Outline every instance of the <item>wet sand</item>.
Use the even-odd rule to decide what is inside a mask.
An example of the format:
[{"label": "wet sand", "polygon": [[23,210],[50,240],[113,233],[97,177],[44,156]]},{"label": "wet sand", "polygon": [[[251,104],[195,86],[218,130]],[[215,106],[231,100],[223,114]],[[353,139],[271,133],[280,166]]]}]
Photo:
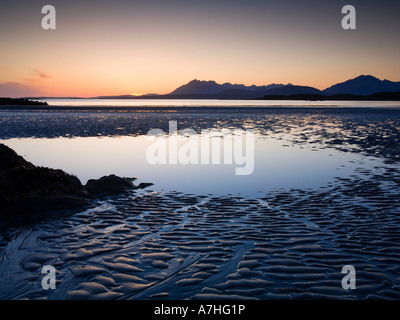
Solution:
[{"label": "wet sand", "polygon": [[346,152],[350,151],[364,153],[369,155],[386,157],[390,162],[400,160],[400,151],[398,147],[400,140],[400,108],[287,108],[283,107],[275,108],[250,107],[246,108],[206,107],[181,107],[177,108],[171,107],[97,107],[27,107],[13,108],[1,107],[0,112],[0,139],[21,138],[93,137],[100,136],[127,136],[147,134],[150,129],[158,128],[168,132],[169,126],[169,121],[178,121],[178,129],[192,128],[198,132],[205,128],[244,129],[251,128],[267,136],[272,135],[281,137],[297,144],[305,143],[310,144],[322,143]]},{"label": "wet sand", "polygon": [[[168,120],[177,120],[181,128],[224,127],[254,128],[267,136],[281,137],[290,143],[339,149],[346,152],[356,152],[385,159],[385,166],[375,170],[358,170],[349,178],[338,178],[318,190],[279,189],[254,198],[237,195],[222,196],[187,194],[180,192],[152,192],[151,188],[100,203],[89,210],[51,219],[23,228],[8,229],[0,239],[0,299],[296,299],[400,299],[400,293],[400,173],[399,160],[400,110],[303,110],[245,110],[239,114],[220,110],[213,116],[193,109],[176,114],[165,112],[157,114],[120,111],[96,111],[94,115],[83,111],[75,115],[67,111],[10,114],[1,112],[0,138],[38,136],[128,135],[146,133],[149,127],[167,128]],[[41,287],[41,268],[46,263],[57,268],[57,289],[45,291]],[[356,270],[356,290],[344,290],[341,285],[343,265],[353,265]]]}]

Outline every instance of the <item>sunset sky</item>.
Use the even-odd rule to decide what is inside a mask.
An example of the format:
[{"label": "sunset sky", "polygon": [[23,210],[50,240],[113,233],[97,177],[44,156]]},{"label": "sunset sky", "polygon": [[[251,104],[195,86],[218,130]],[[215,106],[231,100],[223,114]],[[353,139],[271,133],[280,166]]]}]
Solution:
[{"label": "sunset sky", "polygon": [[[400,0],[354,0],[350,1],[288,0],[197,0],[142,0],[42,1],[0,0],[0,96],[22,97],[27,96],[72,96],[91,97],[101,95],[152,93],[169,93],[179,86],[193,79],[260,85],[275,83],[289,83],[312,86],[322,89],[362,74],[370,74],[382,79],[400,81]],[[343,30],[341,26],[342,15],[341,10],[345,4],[353,4],[357,11],[357,30]],[[52,4],[57,11],[56,30],[43,30],[41,26],[42,15],[41,10],[45,4]]]}]

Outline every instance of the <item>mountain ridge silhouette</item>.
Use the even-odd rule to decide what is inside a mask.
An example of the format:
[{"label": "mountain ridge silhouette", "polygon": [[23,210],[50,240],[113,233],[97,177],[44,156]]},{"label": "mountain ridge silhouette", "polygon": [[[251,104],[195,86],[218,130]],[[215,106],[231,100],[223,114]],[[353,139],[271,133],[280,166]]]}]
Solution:
[{"label": "mountain ridge silhouette", "polygon": [[[194,79],[167,94],[156,94],[156,93],[140,95],[141,96],[127,94],[121,95],[91,97],[94,99],[244,99],[262,99],[267,96],[274,96],[280,99],[291,96],[302,96],[304,97],[309,96],[313,99],[319,96],[325,100],[330,96],[335,96],[335,100],[347,96],[350,98],[369,96],[376,94],[381,94],[372,98],[381,97],[385,99],[392,97],[398,97],[395,93],[400,91],[400,81],[396,82],[388,80],[381,80],[371,75],[362,75],[333,85],[323,90],[309,86],[289,84],[278,84],[274,83],[260,86],[252,85],[248,86],[241,84],[232,84],[228,82],[219,84],[213,80],[200,80]],[[54,97],[26,97],[29,99],[50,99]]]},{"label": "mountain ridge silhouette", "polygon": [[222,93],[229,90],[243,90],[248,91],[250,97],[254,93],[261,93],[264,95],[286,95],[309,94],[334,95],[342,94],[359,95],[370,95],[382,92],[393,92],[400,91],[400,82],[394,82],[387,80],[382,80],[370,75],[362,75],[333,85],[324,90],[320,90],[310,86],[302,86],[290,84],[272,84],[261,86],[246,86],[242,84],[233,84],[229,83],[219,84],[212,80],[208,81],[203,81],[195,79],[179,87],[167,95],[194,95],[198,94],[205,95],[223,95]]}]

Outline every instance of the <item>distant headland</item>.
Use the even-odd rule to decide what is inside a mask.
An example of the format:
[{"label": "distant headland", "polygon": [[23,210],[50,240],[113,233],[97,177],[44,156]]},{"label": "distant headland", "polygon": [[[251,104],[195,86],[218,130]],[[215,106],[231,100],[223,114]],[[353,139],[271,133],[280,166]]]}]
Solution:
[{"label": "distant headland", "polygon": [[[382,101],[400,101],[400,81],[396,82],[388,80],[382,80],[370,75],[362,75],[355,78],[339,83],[333,85],[323,90],[308,86],[295,85],[290,83],[286,84],[271,84],[259,86],[254,85],[248,86],[241,84],[235,84],[227,83],[219,84],[214,81],[207,81],[195,79],[179,87],[167,94],[159,94],[153,93],[149,94],[137,95],[126,94],[124,95],[98,96],[84,99],[202,99],[225,100],[349,100]],[[28,99],[58,99],[55,97],[29,97],[22,99],[0,98],[0,105],[42,105],[46,102],[29,101]],[[79,97],[64,97],[61,99],[79,99]]]},{"label": "distant headland", "polygon": [[47,102],[34,101],[27,99],[6,98],[0,98],[0,105],[11,106],[26,106],[33,105],[31,106],[44,105],[48,105]]}]

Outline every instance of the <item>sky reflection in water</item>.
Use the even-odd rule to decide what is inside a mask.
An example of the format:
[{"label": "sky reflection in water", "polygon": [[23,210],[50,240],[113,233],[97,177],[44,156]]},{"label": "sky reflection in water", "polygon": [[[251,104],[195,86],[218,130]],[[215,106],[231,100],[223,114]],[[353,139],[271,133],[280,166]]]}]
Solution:
[{"label": "sky reflection in water", "polygon": [[335,177],[346,177],[354,173],[355,168],[369,168],[379,165],[380,160],[359,154],[347,153],[332,149],[320,149],[315,144],[312,148],[306,145],[293,145],[283,140],[265,136],[257,133],[255,139],[254,171],[251,175],[243,176],[235,175],[235,168],[241,166],[234,164],[203,164],[162,164],[150,165],[146,159],[146,151],[153,142],[149,140],[147,136],[99,137],[40,139],[10,139],[1,141],[36,165],[58,168],[75,175],[84,183],[89,179],[111,174],[127,177],[137,177],[139,182],[153,182],[152,190],[174,190],[189,193],[230,194],[241,194],[253,196],[269,190],[284,188],[318,188],[324,186],[333,181]]}]

